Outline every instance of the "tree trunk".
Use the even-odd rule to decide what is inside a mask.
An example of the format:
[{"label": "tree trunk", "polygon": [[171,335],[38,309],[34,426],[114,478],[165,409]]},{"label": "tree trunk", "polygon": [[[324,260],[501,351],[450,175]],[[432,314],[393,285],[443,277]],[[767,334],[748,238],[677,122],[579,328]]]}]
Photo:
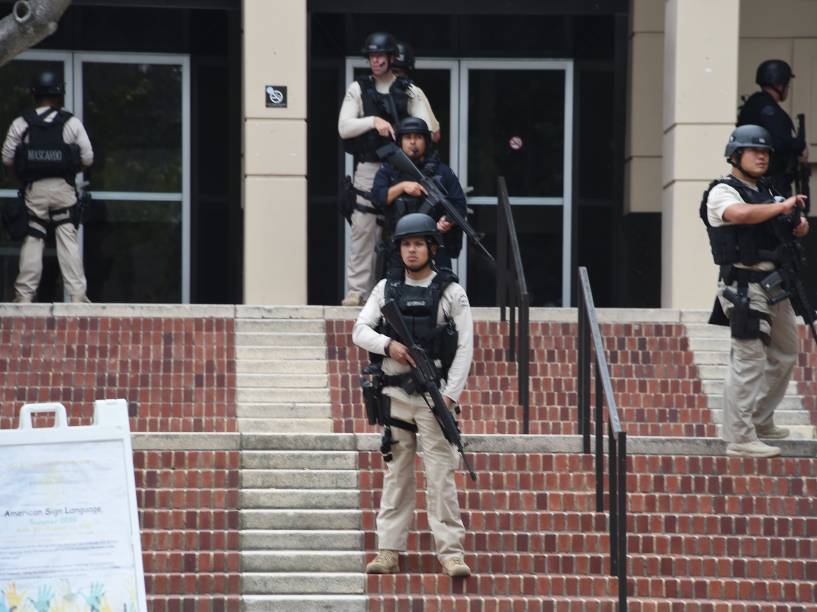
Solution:
[{"label": "tree trunk", "polygon": [[4,65],[23,51],[38,43],[56,30],[58,21],[70,4],[72,0],[17,0],[14,5],[12,13],[0,20],[0,66]]}]

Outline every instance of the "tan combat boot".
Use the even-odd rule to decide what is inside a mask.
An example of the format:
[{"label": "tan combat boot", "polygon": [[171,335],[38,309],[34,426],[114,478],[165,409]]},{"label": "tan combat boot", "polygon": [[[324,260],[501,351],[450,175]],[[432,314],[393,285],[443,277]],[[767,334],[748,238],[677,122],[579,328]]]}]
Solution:
[{"label": "tan combat boot", "polygon": [[442,561],[443,572],[447,575],[453,577],[467,577],[471,575],[471,571],[461,555],[451,557],[447,558]]},{"label": "tan combat boot", "polygon": [[785,439],[790,433],[790,429],[778,427],[773,423],[765,426],[756,425],[756,432],[758,437],[768,439]]},{"label": "tan combat boot", "polygon": [[390,574],[399,572],[399,551],[383,549],[385,550],[379,550],[375,558],[366,565],[366,573],[373,574]]},{"label": "tan combat boot", "polygon": [[758,439],[753,441],[744,443],[729,443],[727,446],[726,455],[742,457],[774,457],[780,455],[781,451],[780,448],[768,445]]}]

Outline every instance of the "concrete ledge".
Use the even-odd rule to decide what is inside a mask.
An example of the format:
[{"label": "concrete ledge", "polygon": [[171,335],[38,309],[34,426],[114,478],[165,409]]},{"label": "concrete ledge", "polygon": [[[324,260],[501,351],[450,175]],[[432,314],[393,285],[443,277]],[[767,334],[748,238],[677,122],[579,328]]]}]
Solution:
[{"label": "concrete ledge", "polygon": [[155,304],[80,304],[62,303],[40,304],[24,304],[2,303],[0,307],[0,317],[46,317],[50,316],[75,317],[107,317],[130,318],[215,318],[234,319],[236,307],[232,305]]},{"label": "concrete ledge", "polygon": [[325,306],[283,306],[235,305],[236,318],[259,318],[282,319],[319,319],[324,318]]},{"label": "concrete ledge", "polygon": [[240,450],[240,434],[236,433],[132,433],[132,450]]}]

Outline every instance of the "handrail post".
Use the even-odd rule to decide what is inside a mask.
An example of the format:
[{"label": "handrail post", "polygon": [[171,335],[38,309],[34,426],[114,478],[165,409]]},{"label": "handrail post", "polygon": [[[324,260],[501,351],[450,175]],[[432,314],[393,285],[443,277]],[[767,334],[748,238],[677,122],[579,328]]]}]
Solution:
[{"label": "handrail post", "polygon": [[608,519],[609,535],[610,557],[610,576],[616,576],[618,571],[618,526],[618,487],[619,483],[617,475],[618,471],[617,453],[618,454],[616,437],[611,426],[608,425],[608,444],[609,452],[608,465],[610,474],[609,477],[609,515]]},{"label": "handrail post", "polygon": [[519,350],[517,356],[518,365],[517,370],[519,381],[520,401],[523,407],[524,429],[524,434],[530,434],[529,422],[530,418],[529,409],[529,365],[530,359],[529,336],[530,331],[529,314],[529,296],[525,294],[520,296],[519,329]]},{"label": "handrail post", "polygon": [[627,608],[627,501],[626,495],[627,491],[627,455],[626,432],[622,431],[619,435],[618,446],[618,458],[619,466],[617,471],[619,480],[618,495],[618,511],[617,515],[618,525],[618,544],[617,548],[618,558],[618,578],[619,612],[626,612]]},{"label": "handrail post", "polygon": [[[596,511],[600,513],[604,511],[603,498],[603,463],[604,459],[603,438],[603,390],[600,368],[596,360],[595,375],[595,457],[596,479]],[[587,426],[589,430],[589,422]]]},{"label": "handrail post", "polygon": [[505,192],[503,188],[504,184],[502,177],[498,177],[497,182],[497,260],[496,264],[497,284],[497,302],[500,308],[500,320],[504,322],[506,319],[506,309],[509,283],[507,266],[508,262],[508,229],[507,220],[505,216],[504,198]]}]

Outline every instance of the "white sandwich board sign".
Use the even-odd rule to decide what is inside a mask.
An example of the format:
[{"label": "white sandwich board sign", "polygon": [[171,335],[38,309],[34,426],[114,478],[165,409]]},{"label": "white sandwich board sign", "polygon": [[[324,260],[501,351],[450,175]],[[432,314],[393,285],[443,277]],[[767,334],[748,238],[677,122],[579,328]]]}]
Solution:
[{"label": "white sandwich board sign", "polygon": [[[23,405],[19,429],[0,431],[0,612],[147,612],[127,402],[123,400],[99,400],[94,403],[94,425],[68,427],[64,405],[57,403]],[[54,427],[32,427],[32,416],[38,413],[54,413]]]}]

